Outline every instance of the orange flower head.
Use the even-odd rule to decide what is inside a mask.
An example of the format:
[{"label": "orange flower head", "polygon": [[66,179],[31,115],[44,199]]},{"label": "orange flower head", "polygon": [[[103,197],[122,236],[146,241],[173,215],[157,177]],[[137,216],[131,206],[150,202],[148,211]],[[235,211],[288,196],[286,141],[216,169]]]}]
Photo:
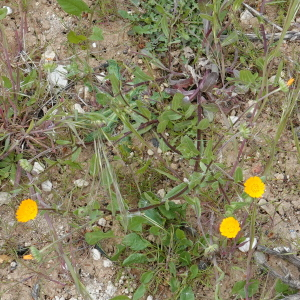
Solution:
[{"label": "orange flower head", "polygon": [[221,235],[222,235],[228,238],[235,238],[240,230],[241,230],[239,223],[234,217],[229,217],[224,219],[223,219],[220,225],[220,228],[219,228]]},{"label": "orange flower head", "polygon": [[286,84],[288,85],[286,86],[291,86],[294,82],[295,80],[296,79],[292,78],[288,80]]},{"label": "orange flower head", "polygon": [[256,176],[248,178],[244,184],[244,191],[251,197],[255,198],[259,198],[264,194],[265,190],[265,185],[261,179],[262,178],[260,178]]},{"label": "orange flower head", "polygon": [[35,201],[31,199],[27,199],[22,201],[16,213],[16,218],[18,222],[27,222],[36,218],[38,211],[38,207],[36,201]]}]

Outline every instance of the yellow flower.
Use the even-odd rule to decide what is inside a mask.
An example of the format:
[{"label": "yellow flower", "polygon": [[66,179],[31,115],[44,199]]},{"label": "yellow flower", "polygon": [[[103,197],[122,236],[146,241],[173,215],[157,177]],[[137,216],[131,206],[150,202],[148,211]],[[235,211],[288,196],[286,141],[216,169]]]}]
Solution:
[{"label": "yellow flower", "polygon": [[32,220],[36,218],[38,212],[38,208],[37,204],[34,200],[30,199],[27,199],[22,201],[16,213],[16,219],[20,222],[28,222],[26,221]]},{"label": "yellow flower", "polygon": [[26,255],[23,255],[23,259],[26,260],[33,260],[34,259],[32,255],[30,254]]},{"label": "yellow flower", "polygon": [[296,79],[292,78],[288,80],[286,84],[288,85],[286,86],[291,86],[295,80]]},{"label": "yellow flower", "polygon": [[261,179],[259,177],[256,176],[248,178],[244,184],[244,190],[250,197],[257,198],[261,197],[264,193],[265,189],[265,185]]},{"label": "yellow flower", "polygon": [[230,217],[223,219],[220,225],[220,234],[228,238],[235,238],[240,230],[241,230],[239,223],[234,217]]}]

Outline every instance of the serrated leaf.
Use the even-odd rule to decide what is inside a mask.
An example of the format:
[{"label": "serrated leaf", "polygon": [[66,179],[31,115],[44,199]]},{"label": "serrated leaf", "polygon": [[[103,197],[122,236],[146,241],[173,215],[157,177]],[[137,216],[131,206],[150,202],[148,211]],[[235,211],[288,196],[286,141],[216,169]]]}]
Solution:
[{"label": "serrated leaf", "polygon": [[181,142],[179,146],[178,145],[178,150],[181,152],[183,157],[188,159],[196,156],[200,154],[195,145],[193,140],[187,136],[185,136],[181,138]]},{"label": "serrated leaf", "polygon": [[26,159],[20,159],[19,162],[20,165],[22,169],[23,169],[28,172],[32,172],[31,171],[33,167],[30,162]]},{"label": "serrated leaf", "polygon": [[88,232],[85,234],[85,238],[86,242],[90,245],[95,245],[95,244],[103,239],[107,238],[111,238],[114,237],[113,231],[109,230],[110,231],[104,232],[100,231]]},{"label": "serrated leaf", "polygon": [[131,250],[138,251],[143,250],[149,246],[150,244],[148,241],[140,237],[138,234],[134,233],[129,233],[131,234],[127,234],[123,239],[123,242],[126,246],[130,247]]},{"label": "serrated leaf", "polygon": [[67,36],[68,41],[71,43],[77,44],[81,42],[86,40],[87,38],[86,36],[80,35],[75,35],[77,34],[73,31],[70,31]]},{"label": "serrated leaf", "polygon": [[89,37],[90,40],[95,41],[99,41],[104,40],[102,29],[98,27],[93,27],[92,32],[92,33]]},{"label": "serrated leaf", "polygon": [[87,4],[81,0],[57,0],[58,4],[62,7],[63,10],[69,14],[79,16],[84,12],[91,12],[91,11]]}]

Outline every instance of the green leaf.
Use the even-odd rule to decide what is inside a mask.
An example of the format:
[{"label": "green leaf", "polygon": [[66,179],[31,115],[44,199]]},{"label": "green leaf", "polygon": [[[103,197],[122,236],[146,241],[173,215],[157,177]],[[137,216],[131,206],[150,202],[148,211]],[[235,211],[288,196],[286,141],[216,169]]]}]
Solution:
[{"label": "green leaf", "polygon": [[144,72],[141,68],[137,66],[134,71],[133,74],[135,77],[143,81],[151,81],[155,79],[151,76],[150,76]]},{"label": "green leaf", "polygon": [[7,15],[7,8],[5,7],[3,8],[1,8],[0,11],[0,20],[4,19]]},{"label": "green leaf", "polygon": [[148,262],[148,259],[146,255],[141,253],[133,253],[123,261],[122,265],[124,266],[128,266],[134,264],[140,264]]},{"label": "green leaf", "polygon": [[145,217],[137,216],[133,216],[133,217],[129,219],[128,229],[134,231],[136,231],[141,232],[142,230],[142,225],[148,222],[143,218]]},{"label": "green leaf", "polygon": [[144,284],[142,284],[142,286],[141,284],[135,292],[132,299],[135,300],[137,300],[143,297],[146,291],[146,288]]},{"label": "green leaf", "polygon": [[[12,86],[12,84],[9,78],[5,76],[2,76],[3,84],[5,88],[10,89]],[[0,10],[1,12],[1,8]],[[1,17],[1,14],[0,16]],[[1,18],[0,19],[1,21]]]},{"label": "green leaf", "polygon": [[199,270],[197,265],[192,265],[190,268],[190,273],[191,273],[189,277],[190,281],[191,280],[197,277],[198,273]]},{"label": "green leaf", "polygon": [[169,29],[167,17],[168,16],[164,15],[161,20],[161,22],[162,30],[164,34],[166,37],[167,39],[169,36]]},{"label": "green leaf", "polygon": [[165,130],[169,122],[169,120],[164,120],[160,121],[157,127],[157,133],[163,133]]},{"label": "green leaf", "polygon": [[180,93],[176,93],[173,97],[171,108],[176,111],[178,110],[178,108],[182,107],[182,101],[184,97],[184,95]]},{"label": "green leaf", "polygon": [[[175,293],[178,289],[180,285],[180,283],[177,279],[176,277],[172,277],[170,280],[170,288],[172,293]],[[187,298],[186,300],[188,300]]]},{"label": "green leaf", "polygon": [[197,149],[195,145],[193,140],[187,136],[185,136],[181,138],[181,143],[178,147],[178,150],[182,153],[183,157],[188,159],[196,156],[200,154],[200,153]]},{"label": "green leaf", "polygon": [[[235,283],[232,289],[232,294],[237,294],[244,298],[246,297],[245,287],[246,283],[246,281],[240,281]],[[251,297],[258,291],[259,287],[259,281],[255,279],[251,279],[253,280],[250,280],[250,283],[248,287],[248,297]]]},{"label": "green leaf", "polygon": [[174,176],[173,175],[159,169],[155,169],[157,168],[153,169],[155,170],[159,173],[164,175],[170,179],[175,181],[179,181],[179,179]]},{"label": "green leaf", "polygon": [[70,31],[67,36],[67,38],[70,43],[77,44],[81,42],[86,40],[87,38],[86,36],[80,35],[75,35],[77,34],[73,31]]},{"label": "green leaf", "polygon": [[73,15],[80,16],[81,13],[86,12],[91,12],[91,11],[87,4],[81,0],[57,0],[57,1],[64,11],[68,13]]},{"label": "green leaf", "polygon": [[189,286],[187,287],[185,287],[182,291],[180,295],[180,300],[194,300],[195,298],[194,293],[191,287]]},{"label": "green leaf", "polygon": [[99,41],[104,40],[103,33],[102,34],[102,29],[98,27],[95,26],[94,28],[93,26],[92,33],[89,37],[90,40],[95,41]]},{"label": "green leaf", "polygon": [[208,128],[210,124],[209,120],[207,118],[203,118],[205,119],[202,119],[199,123],[196,128],[202,130],[204,130]]},{"label": "green leaf", "polygon": [[20,159],[19,162],[20,165],[22,169],[23,169],[28,172],[32,172],[31,171],[33,167],[30,162],[26,159]]},{"label": "green leaf", "polygon": [[111,300],[132,300],[128,297],[123,295],[119,295],[121,296],[117,296],[110,299]]},{"label": "green leaf", "polygon": [[85,238],[86,242],[90,245],[95,245],[95,244],[103,239],[107,238],[111,238],[114,237],[113,231],[110,230],[106,232],[99,231],[89,232],[85,234]]},{"label": "green leaf", "polygon": [[180,192],[184,190],[188,185],[188,184],[184,182],[180,184],[175,187],[165,195],[164,199],[168,199],[176,195]]},{"label": "green leaf", "polygon": [[234,181],[235,183],[242,182],[243,180],[243,171],[241,167],[237,167],[234,174]]},{"label": "green leaf", "polygon": [[61,145],[67,145],[71,144],[71,141],[63,140],[56,140],[56,142],[55,140],[56,144]]},{"label": "green leaf", "polygon": [[134,233],[130,233],[123,238],[123,242],[126,246],[130,247],[131,250],[138,251],[143,250],[149,246],[151,245],[148,241],[140,237],[138,234]]},{"label": "green leaf", "polygon": [[36,247],[32,246],[30,248],[30,252],[35,260],[39,263],[40,262],[41,262],[43,257],[42,254]]},{"label": "green leaf", "polygon": [[223,40],[221,44],[222,46],[223,47],[224,47],[236,42],[236,40],[237,42],[239,38],[237,33],[238,32],[234,31],[232,33]]},{"label": "green leaf", "polygon": [[140,281],[144,284],[146,284],[150,282],[153,277],[154,273],[153,271],[148,271],[144,273],[143,273],[140,278]]},{"label": "green leaf", "polygon": [[[181,253],[180,251],[179,260],[182,266],[187,266],[191,264],[191,256],[189,252],[187,251],[182,251]],[[192,299],[190,298],[189,298],[187,299]]]},{"label": "green leaf", "polygon": [[183,230],[179,229],[176,229],[175,234],[178,239],[182,239],[186,238],[186,236]]}]

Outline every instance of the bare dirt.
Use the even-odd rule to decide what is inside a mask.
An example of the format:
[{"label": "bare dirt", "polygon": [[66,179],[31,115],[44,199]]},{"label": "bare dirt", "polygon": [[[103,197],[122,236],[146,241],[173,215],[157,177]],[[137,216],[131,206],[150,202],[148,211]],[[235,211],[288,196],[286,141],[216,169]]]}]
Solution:
[{"label": "bare dirt", "polygon": [[[4,205],[0,207],[1,226],[0,231],[0,298],[4,300],[21,300],[38,299],[64,300],[69,299],[82,299],[62,262],[58,258],[55,251],[46,252],[41,263],[22,259],[22,255],[17,255],[13,249],[34,246],[40,249],[53,241],[50,229],[43,216],[39,215],[35,221],[24,224],[16,223],[13,210],[18,199],[12,199],[14,205]],[[259,229],[257,235],[260,244],[267,244],[271,247],[287,246],[298,251],[300,238],[300,190],[299,185],[300,171],[296,148],[291,130],[287,129],[280,140],[272,173],[266,192],[260,202],[260,215],[257,222]],[[50,48],[55,52],[60,63],[67,63],[70,58],[66,33],[71,29],[88,25],[64,13],[54,1],[31,2],[25,17],[16,3],[5,3],[13,8],[13,13],[5,19],[4,23],[8,46],[16,56],[29,54],[37,59],[34,63],[38,64],[41,54]],[[85,230],[72,228],[72,218],[55,214],[50,216],[58,235],[62,242],[92,299],[107,300],[117,295],[131,295],[140,284],[134,270],[123,268],[113,263],[103,256],[96,260],[92,248],[85,243],[84,238]],[[105,40],[95,43],[92,57],[88,58],[91,67],[97,67],[110,58],[129,63],[138,59],[134,56],[127,55],[128,50],[137,51],[136,42],[127,36],[128,24],[115,16],[113,19],[104,19],[94,24],[102,28]],[[75,174],[71,172],[67,178],[60,173],[68,171],[57,168],[52,169],[48,176],[53,185],[53,192],[43,192],[42,196],[46,203],[60,205],[59,198],[69,197],[70,210],[86,204],[89,200],[84,197],[94,182],[87,174],[86,170]],[[262,175],[268,154],[264,149],[269,149],[277,127],[278,115],[273,115],[274,111],[273,107],[267,107],[264,114],[257,122],[257,131],[254,141],[247,146],[243,169],[245,178]],[[230,295],[233,284],[247,276],[240,267],[245,267],[246,255],[238,251],[229,263],[219,262],[225,272],[222,288],[223,299],[237,299]],[[214,291],[210,288],[215,285],[211,275],[210,282],[199,286],[195,299],[213,299]],[[236,157],[231,156],[233,146],[230,142],[219,156],[231,166]],[[122,229],[110,218],[106,216],[104,230],[113,229],[115,235],[122,236]],[[152,295],[154,300],[173,299],[166,285],[161,287],[157,295]],[[95,149],[89,144],[81,155],[81,161],[88,161]],[[84,179],[90,184],[87,188],[75,189],[72,181],[77,179]],[[115,250],[113,243],[109,242],[102,247],[111,256]],[[16,32],[24,35],[24,45],[17,44]],[[261,275],[271,287],[274,283],[273,278]],[[105,196],[101,190],[96,196],[101,202]],[[232,115],[238,115],[243,112],[243,108],[238,108]],[[19,32],[23,21],[28,31]],[[157,185],[156,192],[164,186],[165,182]],[[280,102],[273,101],[277,107],[280,115]],[[126,2],[117,4],[126,10]],[[5,185],[0,189],[6,192],[9,187]],[[297,270],[293,270],[293,275],[298,277]],[[298,47],[298,44],[292,44],[291,48]],[[295,122],[300,123],[296,115]],[[175,167],[177,162],[174,155]]]}]

